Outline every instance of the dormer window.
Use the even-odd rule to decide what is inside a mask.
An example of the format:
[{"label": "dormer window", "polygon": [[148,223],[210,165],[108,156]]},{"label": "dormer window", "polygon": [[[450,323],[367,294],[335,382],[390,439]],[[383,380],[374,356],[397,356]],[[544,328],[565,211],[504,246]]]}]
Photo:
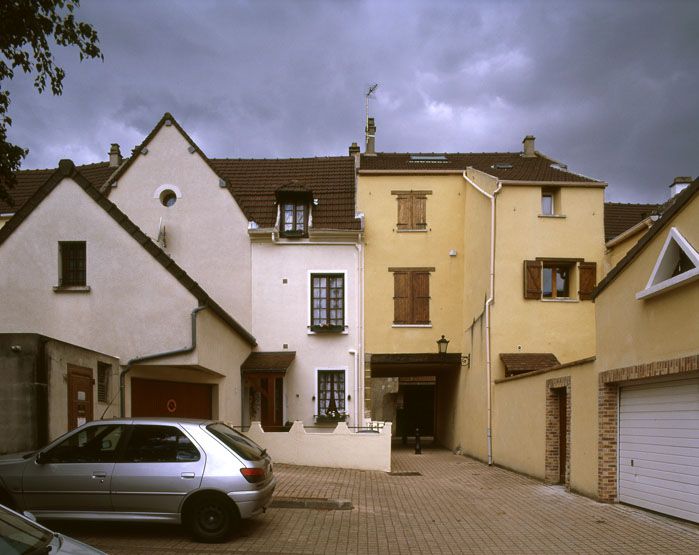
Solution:
[{"label": "dormer window", "polygon": [[282,202],[281,207],[281,214],[280,231],[282,236],[291,237],[307,236],[308,208],[308,204],[303,200],[298,199],[296,200],[287,200]]}]

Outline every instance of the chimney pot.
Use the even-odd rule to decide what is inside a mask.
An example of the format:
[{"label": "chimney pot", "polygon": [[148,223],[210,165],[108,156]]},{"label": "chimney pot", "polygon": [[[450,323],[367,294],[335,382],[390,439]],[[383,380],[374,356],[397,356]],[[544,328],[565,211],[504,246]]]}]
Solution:
[{"label": "chimney pot", "polygon": [[350,156],[354,156],[360,153],[360,148],[356,142],[354,142],[350,145],[349,150],[349,154]]},{"label": "chimney pot", "polygon": [[115,143],[112,143],[109,153],[109,167],[116,167],[120,166],[123,160],[120,150],[119,144]]},{"label": "chimney pot", "polygon": [[365,153],[368,155],[375,155],[375,142],[376,128],[375,121],[373,117],[369,117],[367,122],[366,133],[366,146]]},{"label": "chimney pot", "polygon": [[678,176],[673,179],[672,185],[671,183],[670,188],[670,194],[671,198],[675,196],[680,193],[690,185],[693,180],[692,176]]},{"label": "chimney pot", "polygon": [[523,140],[523,157],[536,157],[535,150],[535,137],[532,135],[527,135]]}]

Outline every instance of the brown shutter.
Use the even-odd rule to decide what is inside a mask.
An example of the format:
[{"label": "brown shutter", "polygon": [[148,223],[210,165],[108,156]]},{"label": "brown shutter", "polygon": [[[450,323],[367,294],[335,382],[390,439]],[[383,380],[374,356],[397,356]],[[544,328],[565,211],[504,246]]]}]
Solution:
[{"label": "brown shutter", "polygon": [[430,324],[429,309],[429,272],[412,272],[412,279],[413,313],[413,319],[411,323],[418,324]]},{"label": "brown shutter", "polygon": [[397,229],[402,230],[411,228],[411,196],[397,196],[398,212]]},{"label": "brown shutter", "polygon": [[394,272],[394,324],[406,324],[410,323],[411,311],[411,274],[408,272]]},{"label": "brown shutter", "polygon": [[413,229],[426,229],[427,226],[426,221],[426,196],[415,196],[412,198],[413,216]]},{"label": "brown shutter", "polygon": [[579,292],[578,291],[580,300],[592,300],[592,293],[596,284],[596,262],[579,262],[579,283],[580,287]]},{"label": "brown shutter", "polygon": [[525,260],[524,263],[524,299],[540,299],[542,294],[541,287],[541,269],[542,267],[541,262]]}]

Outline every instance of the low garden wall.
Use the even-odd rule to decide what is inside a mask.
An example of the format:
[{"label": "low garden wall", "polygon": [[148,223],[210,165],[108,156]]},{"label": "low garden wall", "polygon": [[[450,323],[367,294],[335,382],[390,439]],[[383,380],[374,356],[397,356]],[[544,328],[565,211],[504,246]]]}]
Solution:
[{"label": "low garden wall", "polygon": [[249,429],[245,434],[268,451],[272,458],[273,462],[306,466],[374,470],[389,472],[391,468],[391,422],[386,422],[380,430],[362,429],[358,431],[350,430],[345,422],[340,422],[332,432],[320,431],[316,428],[306,429],[301,421],[295,421],[288,432],[265,432],[262,428],[260,422],[252,422]]}]

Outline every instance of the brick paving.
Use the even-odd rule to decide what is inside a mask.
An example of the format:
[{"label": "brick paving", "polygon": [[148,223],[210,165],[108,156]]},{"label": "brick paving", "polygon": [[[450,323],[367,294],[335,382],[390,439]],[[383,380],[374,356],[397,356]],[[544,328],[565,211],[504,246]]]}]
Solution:
[{"label": "brick paving", "polygon": [[239,534],[225,544],[210,545],[193,543],[181,528],[168,525],[104,523],[63,523],[55,528],[112,554],[204,553],[395,554],[475,554],[496,553],[509,554],[574,553],[699,554],[699,526],[621,505],[607,505],[567,492],[560,486],[549,486],[535,480],[438,449],[424,449],[422,455],[414,455],[412,450],[394,449],[392,472],[420,472],[419,476],[395,475],[379,472],[301,467],[280,464],[274,467],[279,483],[276,495],[284,497],[346,499],[353,503],[353,510],[332,510],[275,508],[245,524]]}]

